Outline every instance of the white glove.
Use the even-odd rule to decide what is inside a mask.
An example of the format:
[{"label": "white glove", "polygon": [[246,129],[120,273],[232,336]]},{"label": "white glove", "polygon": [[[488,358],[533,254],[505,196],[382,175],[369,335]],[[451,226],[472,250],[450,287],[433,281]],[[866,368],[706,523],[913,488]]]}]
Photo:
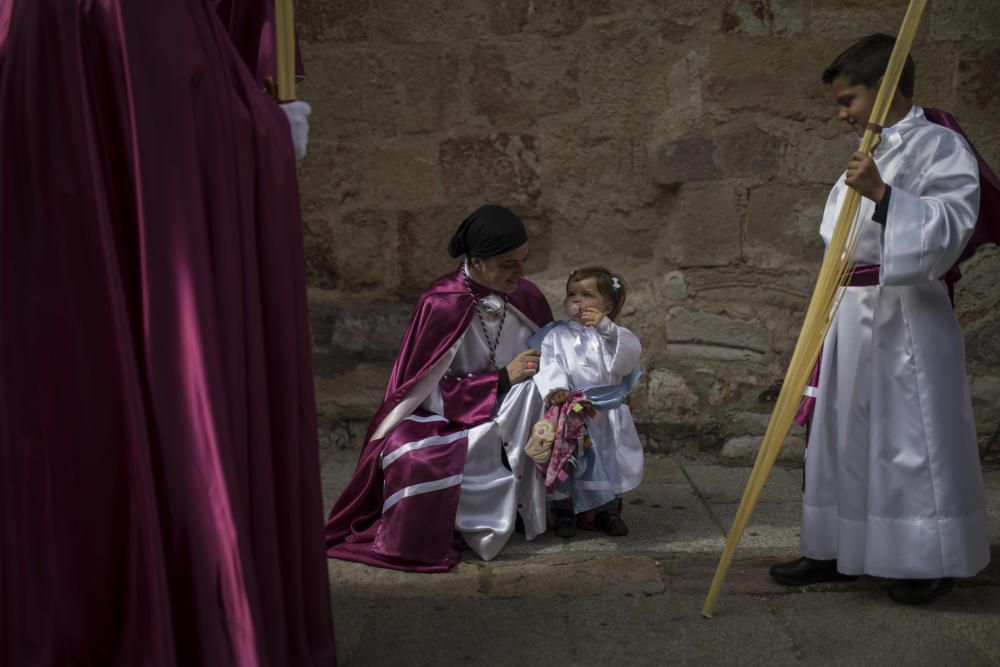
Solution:
[{"label": "white glove", "polygon": [[296,159],[301,160],[306,154],[309,128],[308,117],[311,113],[311,108],[309,104],[300,100],[279,104],[280,108],[284,111],[289,121],[291,133]]}]

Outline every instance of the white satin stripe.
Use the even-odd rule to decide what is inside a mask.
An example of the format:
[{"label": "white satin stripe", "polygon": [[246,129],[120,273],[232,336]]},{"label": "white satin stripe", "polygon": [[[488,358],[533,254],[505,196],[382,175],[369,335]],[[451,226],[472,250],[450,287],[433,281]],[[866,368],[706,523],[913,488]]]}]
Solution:
[{"label": "white satin stripe", "polygon": [[817,394],[818,387],[811,386],[807,385],[803,392],[803,396],[816,398]]},{"label": "white satin stripe", "polygon": [[439,422],[448,422],[448,419],[441,415],[430,415],[426,416],[410,415],[404,421],[411,421],[420,423]]},{"label": "white satin stripe", "polygon": [[464,430],[444,436],[434,436],[420,440],[404,444],[389,454],[384,456],[382,460],[382,466],[384,470],[387,467],[400,457],[412,451],[428,447],[449,444],[463,438],[467,437],[467,431]]},{"label": "white satin stripe", "polygon": [[461,484],[462,478],[462,474],[458,474],[446,478],[412,485],[398,491],[385,500],[383,505],[382,512],[384,513],[402,499],[455,486]]},{"label": "white satin stripe", "polygon": [[427,373],[414,386],[410,391],[382,421],[372,436],[371,440],[377,440],[383,437],[408,416],[429,396],[433,393],[438,392],[438,383],[447,370],[462,342],[461,336],[442,356]]}]

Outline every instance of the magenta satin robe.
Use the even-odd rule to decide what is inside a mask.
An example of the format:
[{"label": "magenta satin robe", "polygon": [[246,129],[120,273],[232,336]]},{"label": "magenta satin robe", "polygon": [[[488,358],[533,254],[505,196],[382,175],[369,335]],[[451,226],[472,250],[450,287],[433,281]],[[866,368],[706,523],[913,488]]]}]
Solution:
[{"label": "magenta satin robe", "polygon": [[[420,297],[403,338],[382,403],[371,422],[355,473],[332,509],[326,525],[327,555],[382,567],[421,572],[444,572],[459,561],[462,542],[454,529],[461,488],[456,484],[414,497],[393,507],[391,514],[384,511],[386,499],[414,484],[434,484],[450,477],[460,477],[465,466],[468,440],[461,431],[489,420],[496,404],[499,372],[486,370],[489,361],[483,356],[482,372],[460,377],[445,375],[438,362],[475,322],[475,303],[460,270],[436,280]],[[537,287],[527,280],[520,280],[516,291],[508,295],[510,305],[539,328],[552,320],[551,308]],[[406,407],[420,381],[435,374],[445,413],[436,419],[419,408]],[[385,472],[382,459],[410,442],[428,438],[446,439],[446,445],[420,449],[414,459]],[[490,292],[473,282],[477,298]],[[412,414],[418,415],[415,422],[403,419]],[[385,422],[394,424],[386,433]]]},{"label": "magenta satin robe", "polygon": [[0,664],[213,665],[333,665],[335,660],[322,531],[322,512],[297,182],[287,120],[250,73],[264,68],[266,48],[248,64],[233,44],[263,32],[244,3],[185,0],[152,3],[117,0],[3,0],[0,4],[0,572]]}]

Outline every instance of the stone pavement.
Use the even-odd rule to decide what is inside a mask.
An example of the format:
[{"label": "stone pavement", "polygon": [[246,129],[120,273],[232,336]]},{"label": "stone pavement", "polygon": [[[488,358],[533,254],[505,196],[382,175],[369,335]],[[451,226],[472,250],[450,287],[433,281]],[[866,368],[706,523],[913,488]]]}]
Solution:
[{"label": "stone pavement", "polygon": [[[887,581],[864,577],[857,583],[788,588],[772,582],[766,572],[772,562],[797,556],[801,469],[774,468],[744,537],[711,620],[699,614],[750,468],[731,467],[673,456],[647,456],[644,484],[624,497],[631,534],[621,539],[583,531],[574,540],[563,540],[548,533],[529,543],[516,534],[498,559],[487,563],[471,555],[446,575],[404,573],[330,559],[330,584],[340,661],[344,665],[664,665],[668,664],[811,665],[1000,665],[1000,468],[985,469],[994,551],[993,563],[976,578],[959,582],[956,589],[929,607],[911,608],[893,603],[886,595]],[[358,450],[327,448],[323,453],[324,490],[328,509],[355,466]]]}]

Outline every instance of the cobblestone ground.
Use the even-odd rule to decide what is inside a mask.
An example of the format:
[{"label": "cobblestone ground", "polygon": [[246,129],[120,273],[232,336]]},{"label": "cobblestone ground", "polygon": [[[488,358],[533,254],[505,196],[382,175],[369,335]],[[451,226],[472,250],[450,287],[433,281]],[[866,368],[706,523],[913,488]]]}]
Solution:
[{"label": "cobblestone ground", "polygon": [[[425,575],[384,570],[337,560],[328,561],[340,661],[345,665],[526,665],[803,664],[1000,665],[1000,467],[985,470],[994,552],[993,563],[976,578],[959,582],[956,589],[929,607],[913,608],[894,604],[886,595],[888,581],[863,577],[857,583],[788,588],[772,582],[766,572],[772,562],[797,556],[800,469],[775,468],[749,525],[712,619],[701,618],[700,610],[750,470],[673,457],[647,457],[647,475],[641,487],[626,496],[626,515],[632,534],[617,539],[585,531],[572,541],[545,534],[529,544],[516,534],[499,558],[488,563],[469,556],[450,573]],[[328,508],[353,470],[358,451],[330,448],[324,451],[324,488]]]}]

